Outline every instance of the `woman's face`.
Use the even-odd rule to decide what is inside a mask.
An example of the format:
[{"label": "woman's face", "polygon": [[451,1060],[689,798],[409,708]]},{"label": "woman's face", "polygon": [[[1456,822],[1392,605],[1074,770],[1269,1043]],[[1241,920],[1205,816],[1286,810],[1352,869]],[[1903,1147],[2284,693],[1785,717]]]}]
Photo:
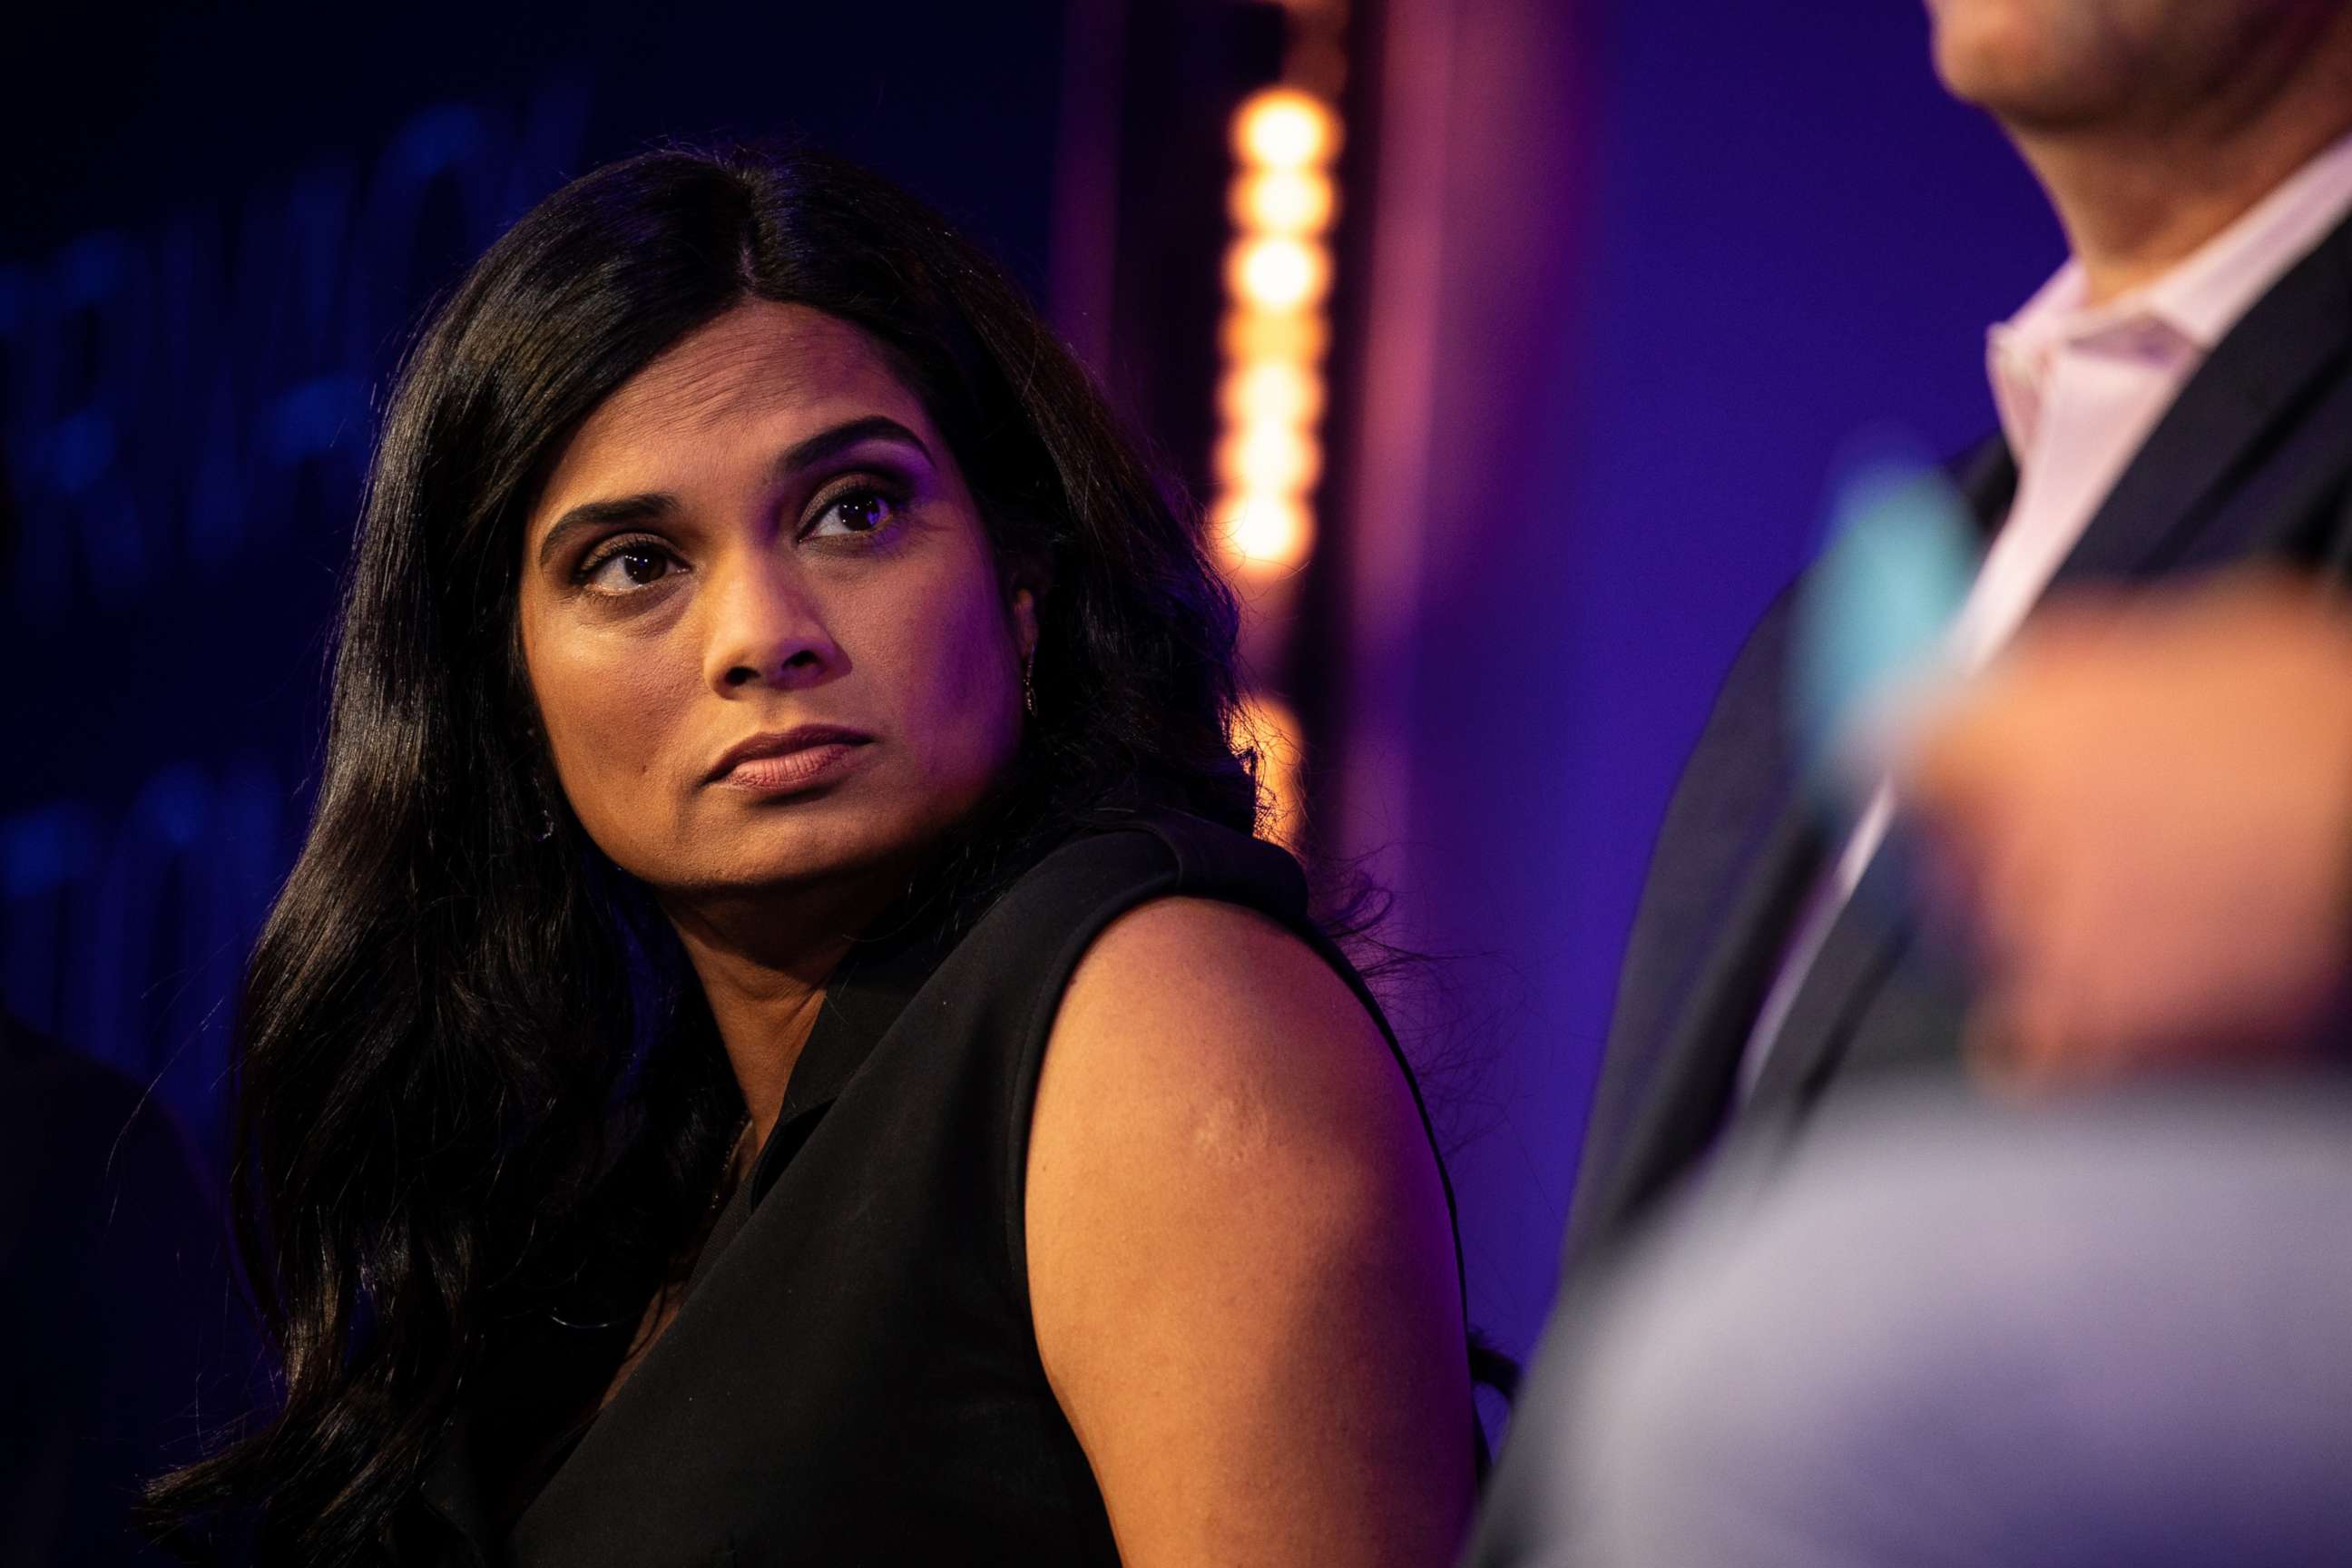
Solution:
[{"label": "woman's face", "polygon": [[1011,761],[1019,734],[1023,665],[1035,639],[1032,596],[1003,586],[982,520],[945,444],[880,347],[854,327],[803,306],[745,302],[652,362],[595,410],[562,454],[525,529],[519,614],[525,665],[566,798],[592,838],[620,867],[659,890],[691,898],[887,872],[971,810]]}]

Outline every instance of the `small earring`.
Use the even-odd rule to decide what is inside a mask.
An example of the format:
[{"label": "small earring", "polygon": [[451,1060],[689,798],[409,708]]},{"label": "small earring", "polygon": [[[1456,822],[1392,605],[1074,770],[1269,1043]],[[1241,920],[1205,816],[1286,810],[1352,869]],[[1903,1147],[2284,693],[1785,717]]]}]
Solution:
[{"label": "small earring", "polygon": [[542,806],[540,828],[534,836],[536,842],[545,843],[552,839],[556,832],[556,825],[551,811]]},{"label": "small earring", "polygon": [[1034,648],[1024,661],[1023,685],[1024,705],[1026,712],[1033,718],[1037,714],[1037,706],[1034,681],[1034,668],[1035,656]]}]

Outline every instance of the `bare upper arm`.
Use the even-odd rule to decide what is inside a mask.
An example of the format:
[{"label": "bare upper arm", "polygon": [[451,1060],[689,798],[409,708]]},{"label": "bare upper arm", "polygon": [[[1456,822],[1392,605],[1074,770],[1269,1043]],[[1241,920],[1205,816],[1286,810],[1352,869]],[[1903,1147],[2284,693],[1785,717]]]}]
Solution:
[{"label": "bare upper arm", "polygon": [[1096,1470],[1124,1559],[1132,1564],[1450,1563],[1471,1506],[1471,1407],[1452,1234],[1437,1169],[1408,1089],[1376,1026],[1343,982],[1307,945],[1264,916],[1226,903],[1168,899],[1135,910],[1108,929],[1078,966],[1057,1014],[1036,1098],[1026,1179],[1028,1269],[1036,1332],[1048,1377]]}]

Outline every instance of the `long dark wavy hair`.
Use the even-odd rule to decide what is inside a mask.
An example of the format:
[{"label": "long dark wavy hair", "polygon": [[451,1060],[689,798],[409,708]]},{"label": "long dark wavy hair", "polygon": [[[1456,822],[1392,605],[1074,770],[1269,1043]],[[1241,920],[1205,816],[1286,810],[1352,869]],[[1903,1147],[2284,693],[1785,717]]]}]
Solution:
[{"label": "long dark wavy hair", "polygon": [[1000,566],[1046,583],[1034,672],[1037,706],[1012,779],[951,853],[951,903],[966,910],[1124,781],[1145,776],[1190,810],[1248,832],[1259,806],[1254,758],[1233,742],[1234,610],[1189,514],[1173,506],[1081,369],[998,268],[924,206],[870,172],[803,151],[658,151],[598,170],[545,199],[487,252],[426,327],[400,375],[376,452],[341,616],[322,778],[307,841],[252,956],[242,999],[232,1205],[253,1294],[281,1362],[281,1398],[231,1445],[152,1489],[158,1520],[235,1517],[262,1559],[334,1565],[395,1554],[429,1449],[498,1328],[550,1310],[594,1253],[645,1279],[688,1242],[740,1112],[706,1007],[646,891],[603,858],[563,809],[520,664],[515,622],[523,520],[572,433],[625,381],[688,334],[748,299],[800,303],[856,325],[885,347],[949,444],[988,525]]}]

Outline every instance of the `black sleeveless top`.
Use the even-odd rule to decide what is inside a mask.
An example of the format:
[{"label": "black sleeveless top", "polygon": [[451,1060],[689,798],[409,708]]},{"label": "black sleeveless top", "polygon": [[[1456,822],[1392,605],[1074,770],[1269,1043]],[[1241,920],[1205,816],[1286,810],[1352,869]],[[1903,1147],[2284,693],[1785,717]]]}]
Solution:
[{"label": "black sleeveless top", "polygon": [[[1028,869],[951,947],[930,936],[868,943],[835,975],[769,1141],[706,1243],[677,1317],[507,1530],[483,1478],[501,1468],[495,1428],[463,1408],[428,1463],[422,1500],[448,1529],[425,1561],[524,1568],[809,1563],[1116,1564],[1118,1557],[1091,1469],[1046,1381],[1030,1319],[1024,1215],[1027,1134],[1045,1040],[1070,975],[1089,945],[1116,917],[1163,895],[1206,897],[1263,910],[1315,947],[1379,1019],[1379,1009],[1345,958],[1307,921],[1305,879],[1281,849],[1181,813],[1144,808],[1066,843]],[[1464,1444],[1478,1443],[1475,1412],[1464,1410]]]}]

